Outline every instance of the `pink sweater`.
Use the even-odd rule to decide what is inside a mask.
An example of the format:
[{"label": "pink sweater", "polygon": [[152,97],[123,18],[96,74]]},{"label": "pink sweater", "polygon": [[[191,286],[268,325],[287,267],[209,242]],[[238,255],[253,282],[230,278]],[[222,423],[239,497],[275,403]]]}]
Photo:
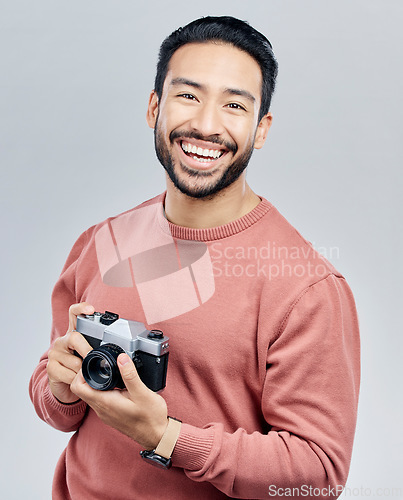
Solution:
[{"label": "pink sweater", "polygon": [[52,426],[66,432],[75,431],[57,465],[53,488],[53,499],[96,500],[158,499],[283,498],[292,487],[294,496],[324,498],[336,498],[347,478],[355,429],[359,383],[359,335],[354,299],[344,278],[264,199],[251,213],[226,225],[211,229],[193,229],[176,226],[167,221],[163,212],[163,194],[135,208],[89,229],[78,239],[69,256],[52,295],[53,321],[51,340],[65,334],[68,324],[68,308],[72,303],[88,301],[99,311],[110,310],[124,318],[144,322],[148,328],[160,328],[170,339],[170,354],[166,389],[161,393],[167,402],[169,415],[184,421],[173,456],[173,467],[167,471],[159,470],[142,461],[138,444],[101,422],[93,411],[82,402],[71,405],[60,404],[49,390],[46,372],[47,354],[43,355],[31,379],[30,394],[38,415]]}]

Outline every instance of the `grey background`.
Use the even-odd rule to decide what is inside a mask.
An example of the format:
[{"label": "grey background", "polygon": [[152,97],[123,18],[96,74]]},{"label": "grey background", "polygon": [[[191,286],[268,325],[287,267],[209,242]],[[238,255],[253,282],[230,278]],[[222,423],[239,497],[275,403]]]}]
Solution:
[{"label": "grey background", "polygon": [[403,1],[399,0],[324,0],[211,1],[187,4],[179,1],[75,0],[0,1],[0,72],[1,256],[2,358],[1,462],[0,467],[2,499],[48,499],[55,464],[69,437],[52,429],[37,418],[28,397],[28,380],[39,358],[48,347],[50,324],[50,293],[74,240],[89,226],[146,200],[164,190],[164,176],[154,154],[152,132],[145,123],[146,104],[153,82],[158,47],[163,38],[178,27],[201,15],[233,15],[247,20],[271,39],[280,65],[278,88],[273,103],[274,123],[264,148],[254,154],[247,177],[253,189],[269,199],[347,278],[355,294],[360,320],[362,340],[362,383],[357,431],[346,498],[399,497],[393,488],[403,488],[402,472],[401,279],[401,157],[402,75],[401,62]]}]

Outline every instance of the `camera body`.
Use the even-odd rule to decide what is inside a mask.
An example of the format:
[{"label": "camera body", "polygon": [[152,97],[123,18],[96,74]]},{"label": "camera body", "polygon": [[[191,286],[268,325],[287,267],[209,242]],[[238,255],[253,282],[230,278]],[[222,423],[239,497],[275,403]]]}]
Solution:
[{"label": "camera body", "polygon": [[92,315],[81,315],[77,316],[76,330],[82,334],[93,348],[83,360],[82,373],[87,383],[93,388],[99,390],[109,390],[116,387],[121,389],[125,388],[117,363],[117,357],[124,352],[128,354],[134,362],[140,378],[147,387],[156,392],[161,390],[165,387],[169,352],[169,338],[164,336],[160,330],[147,330],[142,323],[121,318],[113,312],[105,311],[105,313],[96,312]]}]

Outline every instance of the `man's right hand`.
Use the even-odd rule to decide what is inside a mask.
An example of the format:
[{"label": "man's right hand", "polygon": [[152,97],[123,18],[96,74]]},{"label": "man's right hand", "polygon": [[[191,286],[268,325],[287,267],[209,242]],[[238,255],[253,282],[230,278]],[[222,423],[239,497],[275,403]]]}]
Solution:
[{"label": "man's right hand", "polygon": [[82,335],[75,330],[77,316],[81,314],[93,314],[95,310],[93,306],[83,301],[82,303],[74,304],[69,308],[69,329],[65,335],[56,339],[48,354],[47,372],[49,381],[50,388],[54,396],[61,402],[67,404],[73,403],[77,400],[77,396],[70,390],[70,386],[81,368],[82,360],[74,354],[75,350],[83,359],[92,348]]}]

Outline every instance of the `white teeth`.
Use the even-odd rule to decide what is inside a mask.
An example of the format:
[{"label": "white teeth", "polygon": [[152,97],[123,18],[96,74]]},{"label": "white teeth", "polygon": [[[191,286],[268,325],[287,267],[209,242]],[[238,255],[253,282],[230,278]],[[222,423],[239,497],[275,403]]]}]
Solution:
[{"label": "white teeth", "polygon": [[202,161],[211,161],[218,158],[223,154],[223,150],[213,149],[203,149],[189,143],[182,141],[181,146],[184,151],[188,153],[197,154],[198,156],[202,156],[205,158],[199,158],[194,156],[193,158]]},{"label": "white teeth", "polygon": [[194,156],[193,159],[198,161],[200,162],[204,162],[204,163],[213,161],[213,158],[202,158]]}]

